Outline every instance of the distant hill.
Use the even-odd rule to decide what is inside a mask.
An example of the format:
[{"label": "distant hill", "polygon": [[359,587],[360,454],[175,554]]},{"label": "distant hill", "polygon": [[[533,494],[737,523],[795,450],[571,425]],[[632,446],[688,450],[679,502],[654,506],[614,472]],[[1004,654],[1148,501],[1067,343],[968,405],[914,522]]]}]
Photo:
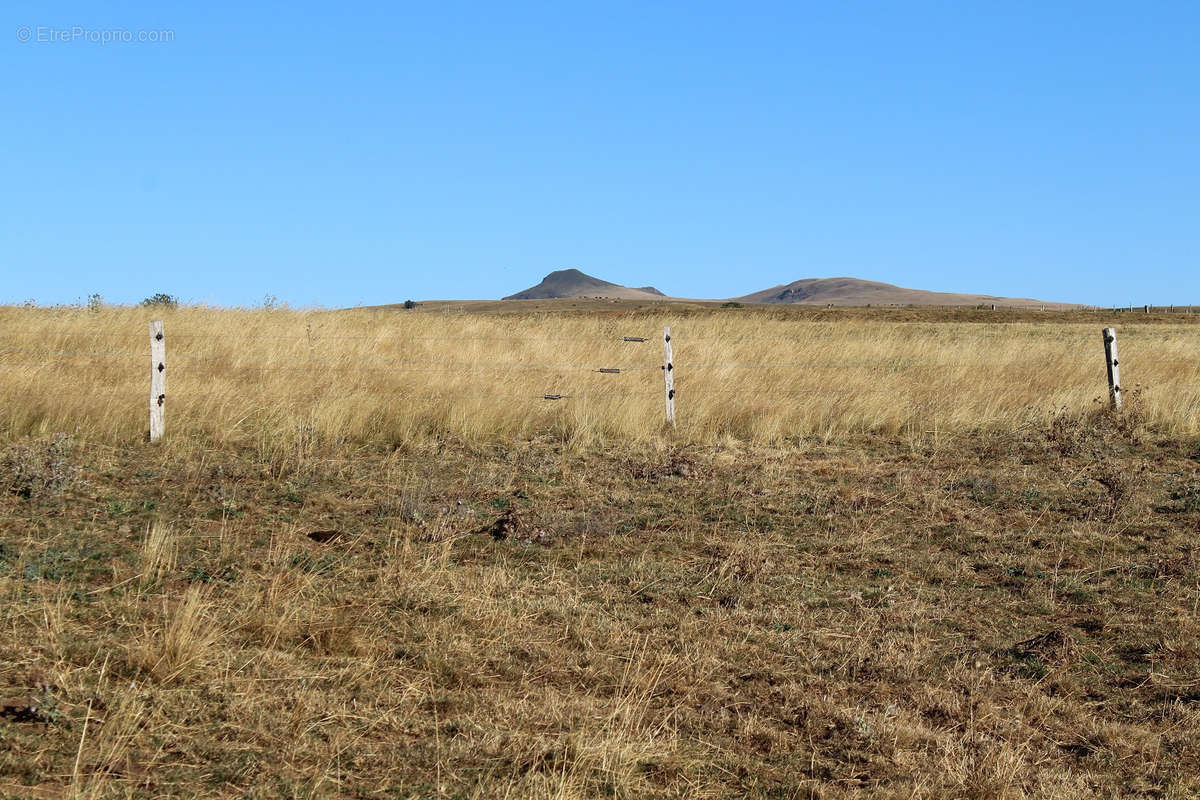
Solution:
[{"label": "distant hill", "polygon": [[1032,307],[1065,308],[1070,304],[1051,303],[1025,298],[1012,298],[972,294],[937,292],[905,288],[889,284],[846,277],[805,279],[763,290],[735,299],[742,302],[777,304],[808,304],[852,306],[923,305],[971,306],[993,304],[1006,307]]},{"label": "distant hill", "polygon": [[[1008,308],[1072,308],[1070,304],[1046,302],[1028,298],[1015,298],[976,294],[940,292],[905,288],[890,284],[847,277],[803,279],[731,299],[746,303],[854,306],[973,306],[993,304]],[[629,287],[613,283],[588,275],[577,269],[565,269],[551,272],[537,285],[508,296],[503,300],[544,300],[574,298],[595,298],[651,301],[674,300],[653,286]]]},{"label": "distant hill", "polygon": [[505,300],[526,300],[583,297],[598,297],[624,299],[662,299],[667,296],[652,286],[632,288],[608,282],[588,275],[576,269],[566,269],[551,272],[537,285],[502,299]]}]

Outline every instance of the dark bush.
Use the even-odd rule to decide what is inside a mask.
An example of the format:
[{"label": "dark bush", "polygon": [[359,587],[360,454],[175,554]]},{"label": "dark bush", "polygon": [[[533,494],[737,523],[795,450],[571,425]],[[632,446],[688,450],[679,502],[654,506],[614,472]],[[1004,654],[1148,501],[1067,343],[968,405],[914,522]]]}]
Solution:
[{"label": "dark bush", "polygon": [[144,307],[163,307],[173,309],[177,307],[179,303],[178,299],[171,295],[164,293],[157,293],[152,296],[144,299],[140,304]]}]

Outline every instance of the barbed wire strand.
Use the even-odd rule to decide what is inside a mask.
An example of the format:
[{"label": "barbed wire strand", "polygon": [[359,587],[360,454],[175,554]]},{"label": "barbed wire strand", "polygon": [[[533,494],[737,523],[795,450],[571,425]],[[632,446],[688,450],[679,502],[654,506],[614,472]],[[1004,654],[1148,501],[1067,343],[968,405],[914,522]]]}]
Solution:
[{"label": "barbed wire strand", "polygon": [[[354,335],[327,335],[316,332],[311,337],[302,333],[295,336],[282,336],[260,335],[252,333],[243,334],[243,339],[257,341],[278,341],[309,346],[325,341],[359,341],[365,343],[429,341],[440,342],[484,341],[488,342],[557,344],[558,340],[552,337],[502,336],[473,336],[450,333],[438,336],[390,336],[383,333]],[[139,343],[144,337],[126,333],[96,332],[78,332],[51,334],[41,331],[11,332],[4,334],[4,338],[16,337],[45,339],[55,336],[66,338],[83,338],[89,340],[100,338],[120,338]],[[217,333],[173,333],[168,331],[165,335],[165,340],[210,340],[218,337]],[[655,341],[655,337],[639,337],[609,334],[603,340],[619,344],[646,343]]]},{"label": "barbed wire strand", "polygon": [[[273,358],[265,362],[252,364],[234,363],[231,357],[182,354],[169,354],[168,363],[174,366],[191,362],[225,362],[231,370],[279,371],[298,370],[360,370],[366,368],[377,370],[451,372],[467,368],[490,369],[530,369],[597,372],[604,370],[609,374],[661,370],[660,364],[612,367],[509,361],[467,361],[445,362],[417,361],[376,361],[349,364],[344,361],[316,361],[305,357]],[[762,363],[746,362],[700,363],[679,362],[681,367],[691,370],[763,370],[882,366],[891,367],[933,367],[986,366],[990,368],[1018,363],[1030,363],[1026,357],[1009,361],[975,359],[962,360],[890,357],[874,359],[839,359]],[[9,350],[0,350],[0,354],[42,355],[69,358],[90,358],[94,357],[144,359],[147,353],[114,353],[102,351]],[[45,365],[45,361],[3,361],[3,364]],[[1180,363],[1192,363],[1189,359],[1179,358]]]},{"label": "barbed wire strand", "polygon": [[[272,372],[359,371],[417,373],[477,372],[523,370],[532,370],[558,372],[584,372],[596,374],[614,375],[659,370],[659,366],[631,366],[614,367],[549,364],[536,364],[517,362],[448,362],[432,367],[428,362],[370,362],[363,364],[349,364],[342,362],[312,362],[301,365],[239,364],[228,364],[228,372]],[[15,368],[21,366],[33,368],[51,366],[43,361],[0,361],[0,366]],[[176,357],[166,360],[175,372],[179,371],[181,361],[186,372],[187,358]]]}]

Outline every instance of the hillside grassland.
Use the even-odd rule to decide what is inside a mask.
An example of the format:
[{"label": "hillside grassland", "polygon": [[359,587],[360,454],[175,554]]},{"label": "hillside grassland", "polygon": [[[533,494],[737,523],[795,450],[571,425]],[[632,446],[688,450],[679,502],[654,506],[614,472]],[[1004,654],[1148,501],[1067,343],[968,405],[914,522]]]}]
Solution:
[{"label": "hillside grassland", "polygon": [[[1128,401],[1122,414],[1107,410],[1101,327],[1115,321],[1102,315],[662,308],[629,312],[464,314],[383,310],[315,313],[184,308],[164,312],[168,357],[167,437],[146,444],[149,310],[0,309],[0,797],[500,798],[1193,797],[1200,792],[1200,465],[1198,328],[1183,316],[1117,317]],[[661,326],[671,325],[678,368],[678,429],[663,428]]]}]

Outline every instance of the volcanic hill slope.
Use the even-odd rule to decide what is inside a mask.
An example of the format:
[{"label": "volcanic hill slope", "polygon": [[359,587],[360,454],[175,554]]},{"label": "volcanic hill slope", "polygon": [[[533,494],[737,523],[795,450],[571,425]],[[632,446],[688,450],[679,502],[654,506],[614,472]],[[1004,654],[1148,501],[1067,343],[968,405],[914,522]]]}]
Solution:
[{"label": "volcanic hill slope", "polygon": [[663,299],[667,296],[652,286],[633,288],[611,283],[588,275],[576,269],[567,269],[551,272],[537,285],[502,299],[507,300],[524,300],[593,297],[648,300]]},{"label": "volcanic hill slope", "polygon": [[[1067,309],[1075,306],[1062,303],[1050,303],[1036,299],[1004,297],[980,294],[940,292],[906,288],[890,284],[847,277],[803,279],[731,299],[744,303],[854,306],[984,306],[993,304],[1005,308],[1040,308]],[[651,286],[634,288],[612,283],[586,274],[575,268],[551,272],[537,285],[507,297],[502,300],[540,300],[593,298],[649,301],[676,300]],[[701,300],[697,302],[721,302],[717,300]]]},{"label": "volcanic hill slope", "polygon": [[937,292],[905,288],[889,284],[846,277],[819,279],[805,279],[759,291],[736,299],[742,302],[776,304],[827,304],[853,306],[878,305],[922,305],[965,306],[994,304],[1007,307],[1046,307],[1063,308],[1068,304],[1052,303],[1026,298],[1013,298],[974,294]]}]

